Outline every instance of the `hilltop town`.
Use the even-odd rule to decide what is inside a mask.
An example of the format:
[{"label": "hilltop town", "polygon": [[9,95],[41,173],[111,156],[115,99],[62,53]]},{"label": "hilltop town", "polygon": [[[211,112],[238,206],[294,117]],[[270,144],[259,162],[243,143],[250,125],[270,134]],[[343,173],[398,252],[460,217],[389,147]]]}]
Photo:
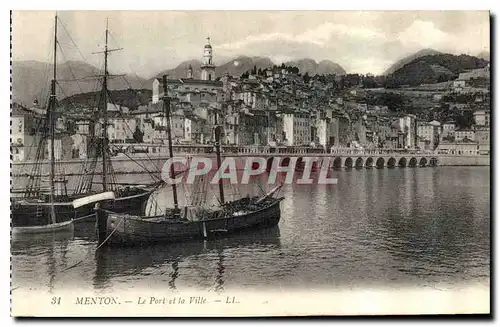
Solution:
[{"label": "hilltop town", "polygon": [[[201,74],[196,74],[189,65],[183,78],[167,78],[167,88],[171,106],[172,136],[176,144],[185,145],[212,144],[216,112],[222,117],[224,130],[223,143],[227,146],[289,146],[314,147],[328,151],[333,148],[425,150],[448,154],[490,155],[490,64],[482,64],[477,68],[436,70],[432,60],[442,60],[441,54],[431,55],[405,65],[386,78],[372,75],[346,74],[310,75],[296,67],[284,64],[261,68],[255,67],[239,76],[232,76],[226,72],[217,77],[212,47],[209,42],[204,46]],[[87,158],[90,140],[96,132],[95,112],[105,105],[109,114],[108,136],[114,153],[135,152],[162,153],[167,140],[162,77],[158,76],[152,82],[149,89],[151,97],[134,107],[115,102],[92,105],[72,104],[67,101],[60,101],[56,140],[58,144],[57,157],[62,158]],[[14,102],[12,112],[12,152],[14,161],[29,161],[35,154],[38,132],[43,124],[45,109],[36,102],[29,109]],[[415,71],[430,74],[405,85],[408,74]],[[471,58],[458,57],[470,63]]]}]

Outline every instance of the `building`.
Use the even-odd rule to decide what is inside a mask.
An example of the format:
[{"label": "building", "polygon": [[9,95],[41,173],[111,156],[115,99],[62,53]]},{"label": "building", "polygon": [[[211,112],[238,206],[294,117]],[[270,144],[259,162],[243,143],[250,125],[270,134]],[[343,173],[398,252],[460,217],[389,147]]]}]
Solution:
[{"label": "building", "polygon": [[35,112],[15,103],[12,105],[11,118],[11,150],[13,161],[18,161],[31,160],[35,159],[40,139],[37,135],[38,135],[42,126],[44,121],[44,117],[35,113]]},{"label": "building", "polygon": [[490,136],[490,129],[491,128],[487,127],[476,126],[475,129],[475,141],[477,142],[480,154],[490,154],[490,145],[491,141]]},{"label": "building", "polygon": [[139,126],[135,117],[129,116],[114,115],[114,117],[108,117],[108,138],[111,143],[135,143],[134,134],[136,130]]},{"label": "building", "polygon": [[463,91],[463,90],[466,86],[465,80],[461,79],[456,79],[458,80],[453,81],[452,86],[453,91],[459,93]]},{"label": "building", "polygon": [[474,69],[467,72],[461,73],[459,75],[458,79],[461,80],[467,80],[481,78],[490,79],[490,66],[489,63],[486,67],[482,68]]},{"label": "building", "polygon": [[434,150],[439,143],[440,123],[436,121],[432,121],[430,122],[419,122],[417,126],[417,134],[420,143],[419,147],[429,150]]},{"label": "building", "polygon": [[198,144],[206,144],[206,135],[208,132],[206,121],[201,118],[197,116],[193,115],[185,118],[184,123],[184,141],[189,143]]},{"label": "building", "polygon": [[468,129],[456,129],[455,132],[455,140],[458,142],[466,140],[475,141],[475,134],[474,130]]},{"label": "building", "polygon": [[484,126],[489,127],[490,125],[491,120],[490,114],[490,110],[486,110],[482,109],[483,110],[476,110],[474,113],[474,119],[475,125],[480,126]]},{"label": "building", "polygon": [[307,114],[291,113],[283,114],[283,129],[286,140],[289,146],[302,145],[310,145],[311,141],[311,132],[310,119]]},{"label": "building", "polygon": [[[217,101],[222,94],[223,83],[220,81],[216,81],[215,74],[216,65],[214,66],[212,48],[209,42],[204,48],[203,61],[201,67],[201,78],[199,79],[194,78],[192,67],[188,68],[186,78],[174,79],[167,79],[168,91],[168,96],[171,98],[178,98],[182,101],[193,102],[197,103],[204,102],[208,103]],[[153,80],[152,91],[152,103],[155,104],[159,102],[163,97],[163,85],[162,78],[156,78]]]},{"label": "building", "polygon": [[479,148],[476,142],[468,141],[464,142],[441,142],[438,147],[439,153],[443,154],[466,155],[477,155],[480,153]]},{"label": "building", "polygon": [[409,149],[411,148],[415,148],[416,144],[416,139],[417,127],[416,116],[414,115],[406,115],[406,116],[399,118],[399,123],[401,131],[402,132],[404,133],[404,147]]},{"label": "building", "polygon": [[451,121],[449,121],[444,123],[443,122],[442,127],[441,138],[444,139],[450,139],[450,138],[454,139],[455,137],[455,131],[456,127],[455,122]]},{"label": "building", "polygon": [[[170,115],[170,120],[172,131],[171,136],[174,141],[179,141],[184,139],[185,125],[185,116],[179,113],[175,112]],[[158,135],[163,135],[166,131],[167,121],[166,117],[162,114],[158,114],[157,116],[153,117],[154,127],[155,125],[156,130],[161,131]],[[156,128],[158,127],[164,127],[162,128]],[[166,141],[166,136],[164,138]]]},{"label": "building", "polygon": [[203,61],[202,65],[201,66],[201,80],[208,81],[216,80],[215,79],[215,72],[216,66],[214,65],[213,58],[212,46],[210,44],[210,39],[211,38],[207,37],[207,43],[204,48]]},{"label": "building", "polygon": [[334,144],[330,144],[330,118],[321,118],[316,121],[316,132],[319,145],[324,146],[322,147],[328,148],[332,146]]}]

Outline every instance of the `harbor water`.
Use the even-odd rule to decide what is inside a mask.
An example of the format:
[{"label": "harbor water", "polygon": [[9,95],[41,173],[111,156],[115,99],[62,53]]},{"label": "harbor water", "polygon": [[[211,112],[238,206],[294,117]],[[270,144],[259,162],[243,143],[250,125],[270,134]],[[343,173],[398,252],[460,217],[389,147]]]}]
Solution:
[{"label": "harbor water", "polygon": [[[174,292],[193,288],[206,291],[295,289],[322,290],[360,288],[384,288],[423,287],[444,289],[458,285],[479,284],[489,288],[490,279],[490,167],[427,167],[422,168],[366,169],[341,170],[333,172],[338,181],[337,185],[285,185],[282,192],[283,197],[281,220],[277,228],[246,233],[211,241],[197,241],[157,246],[122,248],[103,248],[97,251],[93,224],[76,225],[73,232],[51,235],[16,236],[12,242],[12,288],[56,293],[61,290],[88,290],[103,293],[146,288]],[[169,189],[158,197],[170,197]],[[132,175],[132,179],[142,180],[140,175]],[[217,192],[216,186],[206,192]]]}]

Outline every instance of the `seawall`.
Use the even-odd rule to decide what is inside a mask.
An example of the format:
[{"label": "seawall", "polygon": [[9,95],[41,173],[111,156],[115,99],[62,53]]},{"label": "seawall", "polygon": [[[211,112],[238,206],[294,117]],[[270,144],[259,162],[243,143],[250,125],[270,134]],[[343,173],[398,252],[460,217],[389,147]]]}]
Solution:
[{"label": "seawall", "polygon": [[[139,156],[130,158],[126,157],[116,157],[112,158],[112,162],[113,170],[119,182],[127,182],[133,180],[126,175],[134,175],[148,173],[159,176],[166,161],[169,157],[163,154],[154,156]],[[490,166],[490,156],[468,155],[435,155],[438,159],[437,166]],[[89,174],[82,169],[85,159],[72,159],[59,162],[56,168],[58,174],[63,174],[68,176],[68,189],[72,189],[81,175]],[[27,182],[28,176],[33,170],[35,162],[13,162],[11,166],[12,186],[14,189],[23,187]],[[327,164],[328,160],[330,167],[336,157],[346,158],[350,157],[356,159],[356,155],[317,154],[309,156],[318,158],[319,164]],[[253,157],[259,157],[259,154],[228,154],[223,156],[232,157],[236,159],[236,169],[245,169],[246,158]],[[300,157],[305,155],[297,154],[263,154],[266,160],[272,157]],[[42,162],[40,170],[42,175],[48,176],[49,170],[49,166],[48,162]],[[212,167],[216,167],[216,158],[214,154],[204,154],[203,156],[212,159]],[[97,162],[95,173],[100,173],[102,168],[101,162]],[[177,171],[186,168],[176,164],[175,168]],[[194,155],[179,155],[185,157],[189,160]],[[419,157],[416,155],[408,155],[408,158],[413,157]],[[153,179],[148,179],[143,182],[148,182]],[[378,158],[375,154],[372,158]],[[399,154],[397,158],[402,157]]]}]

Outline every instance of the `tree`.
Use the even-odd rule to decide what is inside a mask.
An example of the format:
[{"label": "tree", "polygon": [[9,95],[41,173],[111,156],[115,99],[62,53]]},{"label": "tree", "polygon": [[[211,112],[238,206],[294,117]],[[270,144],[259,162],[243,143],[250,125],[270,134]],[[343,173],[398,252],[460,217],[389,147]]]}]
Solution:
[{"label": "tree", "polygon": [[133,134],[133,138],[137,143],[141,143],[143,142],[143,138],[144,134],[140,129],[138,125],[136,125],[136,128]]},{"label": "tree", "polygon": [[248,71],[244,72],[241,76],[241,79],[247,79],[249,76],[249,72]]},{"label": "tree", "polygon": [[260,68],[259,67],[257,74],[259,76],[265,75],[263,73],[263,70]]},{"label": "tree", "polygon": [[251,72],[252,75],[256,75],[257,73],[257,69],[255,64]]},{"label": "tree", "polygon": [[311,78],[308,73],[307,71],[303,76],[303,80],[305,83],[309,83],[309,82]]},{"label": "tree", "polygon": [[286,67],[284,63],[281,64],[281,69],[285,69]]},{"label": "tree", "polygon": [[456,118],[456,122],[459,128],[462,129],[468,129],[472,126],[474,121],[473,112],[471,111],[464,111],[463,114],[459,114]]}]

